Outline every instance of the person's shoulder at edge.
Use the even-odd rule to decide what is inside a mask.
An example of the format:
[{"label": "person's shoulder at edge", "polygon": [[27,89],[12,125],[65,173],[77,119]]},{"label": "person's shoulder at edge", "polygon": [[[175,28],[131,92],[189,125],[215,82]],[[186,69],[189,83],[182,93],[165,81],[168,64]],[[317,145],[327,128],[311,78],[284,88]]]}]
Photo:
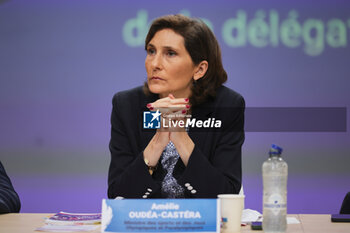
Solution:
[{"label": "person's shoulder at edge", "polygon": [[0,214],[9,213],[17,213],[19,212],[21,207],[21,203],[18,195],[16,191],[15,191],[11,181],[6,172],[4,167],[0,160],[0,210]]},{"label": "person's shoulder at edge", "polygon": [[242,95],[234,90],[231,89],[223,85],[217,89],[215,100],[216,98],[217,102],[223,102],[225,106],[230,107],[236,106],[237,107],[245,107],[245,101]]}]

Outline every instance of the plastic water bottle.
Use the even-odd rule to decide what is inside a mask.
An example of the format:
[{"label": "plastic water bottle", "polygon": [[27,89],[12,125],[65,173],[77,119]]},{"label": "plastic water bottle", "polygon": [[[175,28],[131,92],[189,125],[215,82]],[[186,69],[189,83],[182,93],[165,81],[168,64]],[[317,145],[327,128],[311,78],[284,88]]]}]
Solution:
[{"label": "plastic water bottle", "polygon": [[266,233],[282,233],[286,232],[287,224],[286,220],[287,210],[287,186],[288,166],[286,162],[281,158],[282,149],[276,145],[272,144],[271,148],[269,152],[269,158],[264,162],[262,166],[263,180],[263,231]]}]

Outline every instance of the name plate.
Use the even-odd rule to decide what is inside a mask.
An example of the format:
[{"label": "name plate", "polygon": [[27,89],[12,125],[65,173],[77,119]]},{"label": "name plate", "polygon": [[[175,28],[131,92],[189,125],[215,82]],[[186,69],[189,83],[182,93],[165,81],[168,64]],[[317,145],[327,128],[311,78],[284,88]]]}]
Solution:
[{"label": "name plate", "polygon": [[220,220],[218,212],[218,208],[217,199],[125,199],[121,200],[107,199],[103,199],[102,204],[102,223],[101,221],[102,232],[177,232],[220,232]]}]

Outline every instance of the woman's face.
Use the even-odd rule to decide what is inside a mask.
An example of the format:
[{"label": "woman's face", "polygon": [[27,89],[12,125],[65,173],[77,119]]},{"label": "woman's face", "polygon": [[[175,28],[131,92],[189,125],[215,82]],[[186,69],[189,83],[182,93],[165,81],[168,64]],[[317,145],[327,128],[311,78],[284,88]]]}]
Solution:
[{"label": "woman's face", "polygon": [[145,60],[145,64],[147,75],[148,86],[151,92],[159,94],[161,98],[168,96],[168,94],[172,94],[177,98],[188,98],[191,93],[191,86],[192,80],[197,68],[193,63],[191,58],[184,45],[184,38],[170,29],[162,29],[156,33],[147,46],[147,56]]}]

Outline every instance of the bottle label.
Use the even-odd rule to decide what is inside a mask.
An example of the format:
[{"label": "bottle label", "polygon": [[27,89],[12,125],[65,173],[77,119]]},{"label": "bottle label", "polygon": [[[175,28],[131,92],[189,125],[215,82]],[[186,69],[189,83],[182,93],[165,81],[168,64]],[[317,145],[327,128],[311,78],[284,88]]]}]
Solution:
[{"label": "bottle label", "polygon": [[286,209],[286,202],[282,195],[278,194],[272,194],[267,197],[266,198],[264,204],[264,208],[268,209],[269,210],[274,214],[276,215],[281,211]]}]

